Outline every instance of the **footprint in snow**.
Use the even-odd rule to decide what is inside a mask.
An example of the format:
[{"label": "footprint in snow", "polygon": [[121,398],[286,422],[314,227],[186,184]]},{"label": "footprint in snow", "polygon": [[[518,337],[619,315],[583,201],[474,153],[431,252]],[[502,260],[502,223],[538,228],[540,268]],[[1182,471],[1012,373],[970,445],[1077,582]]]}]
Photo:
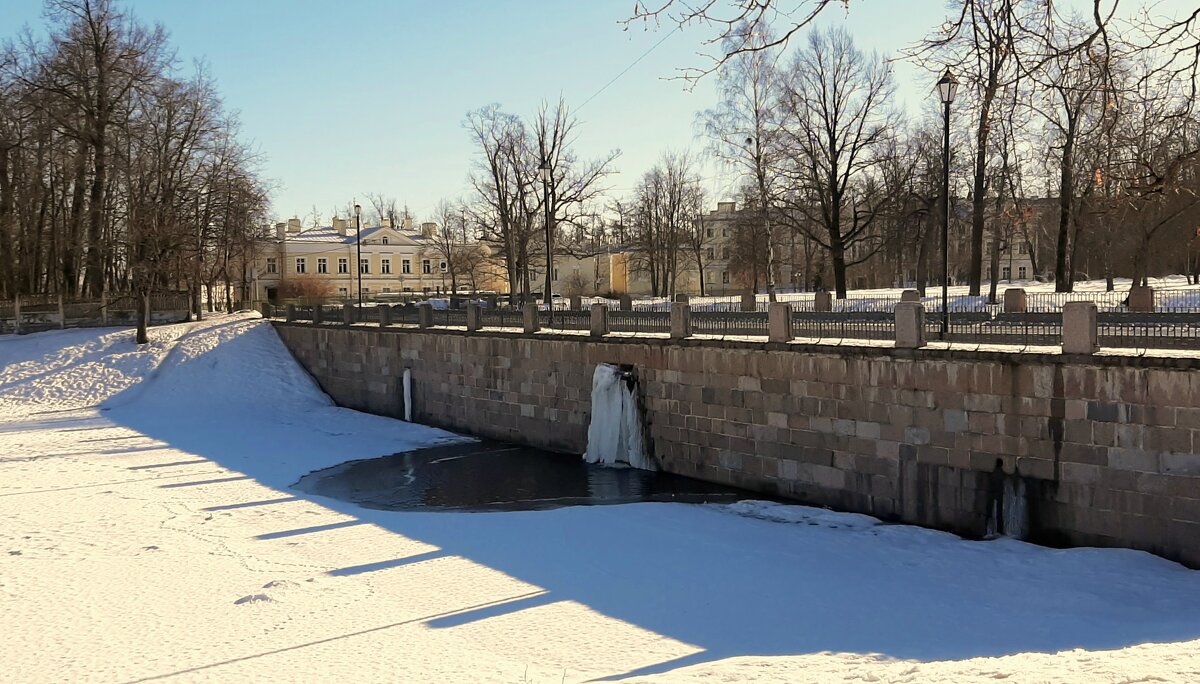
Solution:
[{"label": "footprint in snow", "polygon": [[10,556],[18,556],[22,555],[22,551],[18,550],[11,550],[8,552]]},{"label": "footprint in snow", "polygon": [[237,605],[257,603],[267,603],[276,602],[269,595],[260,593],[261,594],[256,594],[248,595],[236,600],[233,604]]},{"label": "footprint in snow", "polygon": [[286,589],[299,587],[300,585],[294,582],[287,580],[275,580],[263,585],[262,589]]}]

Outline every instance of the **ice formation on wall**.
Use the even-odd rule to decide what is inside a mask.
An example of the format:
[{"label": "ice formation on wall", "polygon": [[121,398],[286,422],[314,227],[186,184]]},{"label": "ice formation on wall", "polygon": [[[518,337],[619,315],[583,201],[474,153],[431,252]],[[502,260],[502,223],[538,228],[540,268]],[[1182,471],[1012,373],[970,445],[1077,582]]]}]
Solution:
[{"label": "ice formation on wall", "polygon": [[632,467],[647,470],[657,469],[648,452],[640,407],[637,398],[636,376],[613,365],[598,364],[594,373],[591,401],[591,420],[588,432],[588,445],[584,457],[587,462],[607,465],[626,464]]}]

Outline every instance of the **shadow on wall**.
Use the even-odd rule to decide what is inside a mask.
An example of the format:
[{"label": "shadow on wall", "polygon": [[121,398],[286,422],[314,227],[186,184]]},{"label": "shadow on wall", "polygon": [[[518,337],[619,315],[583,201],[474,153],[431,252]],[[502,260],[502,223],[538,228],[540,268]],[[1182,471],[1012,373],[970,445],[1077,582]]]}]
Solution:
[{"label": "shadow on wall", "polygon": [[[1011,541],[967,542],[947,534],[905,526],[845,526],[837,516],[818,516],[791,524],[750,518],[716,507],[658,504],[567,508],[542,512],[476,513],[403,513],[369,510],[339,501],[299,494],[329,508],[390,531],[440,548],[437,552],[334,569],[328,575],[355,576],[450,556],[460,556],[536,586],[542,591],[425,621],[430,628],[447,629],[558,601],[575,601],[603,614],[700,649],[697,653],[610,676],[648,675],[730,657],[847,652],[928,661],[1074,649],[1113,649],[1140,643],[1189,640],[1200,637],[1200,575],[1145,553],[1116,550],[1049,550]],[[225,511],[295,500],[289,486],[306,472],[352,458],[391,453],[390,442],[360,436],[392,429],[400,439],[414,428],[391,420],[329,407],[268,326],[251,322],[226,329],[221,344],[199,354],[170,356],[154,379],[127,403],[117,396],[107,414],[114,422],[245,475],[281,492],[281,497],[216,506]],[[224,405],[219,424],[204,425],[205,408]],[[320,534],[344,525],[299,529],[274,536]]]}]

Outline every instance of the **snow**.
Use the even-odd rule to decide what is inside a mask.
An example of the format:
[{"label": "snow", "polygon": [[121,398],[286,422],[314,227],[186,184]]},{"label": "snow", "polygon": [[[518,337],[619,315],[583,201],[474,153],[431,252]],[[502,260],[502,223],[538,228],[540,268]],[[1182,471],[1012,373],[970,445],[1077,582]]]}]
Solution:
[{"label": "snow", "polygon": [[646,444],[642,416],[636,393],[636,386],[630,387],[627,383],[626,374],[618,367],[608,364],[597,364],[593,377],[593,387],[591,395],[591,415],[585,461],[610,466],[622,464],[644,470],[657,470],[656,465],[650,458]]},{"label": "snow", "polygon": [[1142,552],[1092,549],[1051,550],[1008,539],[982,542],[832,511],[764,502],[717,506],[651,503],[506,513],[400,513],[370,510],[288,489],[303,473],[337,463],[460,438],[441,431],[336,408],[287,354],[271,328],[252,315],[238,315],[152,330],[153,343],[139,351],[129,330],[64,331],[0,339],[0,629],[7,641],[0,664],[5,681],[438,682],[738,682],[1197,681],[1200,677],[1200,574]]}]

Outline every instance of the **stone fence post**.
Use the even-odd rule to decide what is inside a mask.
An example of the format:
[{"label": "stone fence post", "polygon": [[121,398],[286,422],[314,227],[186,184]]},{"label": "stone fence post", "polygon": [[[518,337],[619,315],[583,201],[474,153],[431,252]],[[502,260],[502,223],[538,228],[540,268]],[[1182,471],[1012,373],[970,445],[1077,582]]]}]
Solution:
[{"label": "stone fence post", "polygon": [[541,328],[540,323],[538,306],[533,303],[527,303],[522,307],[523,321],[523,333],[530,334],[538,332]]},{"label": "stone fence post", "polygon": [[900,301],[907,303],[921,303],[922,299],[919,291],[915,289],[906,289],[902,292]]},{"label": "stone fence post", "polygon": [[814,296],[814,311],[819,312],[830,312],[833,310],[832,305],[833,298],[831,293],[827,291],[817,291]]},{"label": "stone fence post", "polygon": [[324,313],[322,304],[314,304],[313,309],[313,314],[312,321],[314,325],[319,325],[323,323],[323,315]]},{"label": "stone fence post", "polygon": [[348,303],[343,305],[343,324],[348,326],[355,322],[356,316],[356,309],[354,305]]},{"label": "stone fence post", "polygon": [[482,309],[478,303],[472,302],[467,304],[466,313],[466,328],[468,332],[478,331],[482,329]]},{"label": "stone fence post", "polygon": [[575,311],[582,310],[582,297],[579,295],[571,295],[569,298],[569,306],[570,310]]},{"label": "stone fence post", "polygon": [[296,319],[296,308],[294,304],[286,304],[286,316],[285,318],[286,322],[294,322]]},{"label": "stone fence post", "polygon": [[432,327],[433,321],[432,310],[432,306],[427,303],[423,302],[417,305],[418,315],[418,327],[423,329]]},{"label": "stone fence post", "polygon": [[1155,309],[1154,298],[1154,290],[1152,287],[1134,286],[1129,290],[1128,303],[1128,307],[1130,311],[1139,312],[1153,312]]},{"label": "stone fence post", "polygon": [[674,297],[674,304],[679,304],[686,305],[690,304],[690,295],[685,293],[677,293]]},{"label": "stone fence post", "polygon": [[925,312],[922,302],[901,301],[895,308],[895,348],[920,348],[926,346],[925,329]]},{"label": "stone fence post", "polygon": [[[272,311],[269,303],[264,302],[260,304],[260,313],[263,319],[267,319],[271,318]],[[106,305],[102,297],[101,306],[101,316],[102,324],[106,322],[105,319],[104,321]]]},{"label": "stone fence post", "polygon": [[609,330],[608,319],[608,307],[604,304],[592,304],[590,312],[590,335],[594,337],[602,337],[608,334]]},{"label": "stone fence post", "polygon": [[751,292],[742,293],[740,304],[740,310],[743,312],[751,312],[757,310],[757,297],[755,293]]},{"label": "stone fence post", "polygon": [[386,327],[391,325],[392,321],[392,306],[388,304],[383,304],[378,306],[379,322],[380,327]]},{"label": "stone fence post", "polygon": [[1026,289],[1021,288],[1007,288],[1004,293],[1003,302],[1003,313],[1026,313],[1028,309]]},{"label": "stone fence post", "polygon": [[[619,296],[619,311],[632,311],[632,297],[628,294],[623,294]],[[593,312],[595,306],[593,304]]]},{"label": "stone fence post", "polygon": [[1094,302],[1086,301],[1077,301],[1064,303],[1063,310],[1062,354],[1083,354],[1090,355],[1099,351],[1097,317],[1097,308]]},{"label": "stone fence post", "polygon": [[768,330],[770,342],[787,342],[793,339],[792,320],[792,310],[790,304],[779,302],[771,302],[768,307]]},{"label": "stone fence post", "polygon": [[[691,312],[690,305],[685,302],[674,304],[670,310],[670,339],[683,339],[691,336]],[[686,298],[687,295],[681,295]]]}]

